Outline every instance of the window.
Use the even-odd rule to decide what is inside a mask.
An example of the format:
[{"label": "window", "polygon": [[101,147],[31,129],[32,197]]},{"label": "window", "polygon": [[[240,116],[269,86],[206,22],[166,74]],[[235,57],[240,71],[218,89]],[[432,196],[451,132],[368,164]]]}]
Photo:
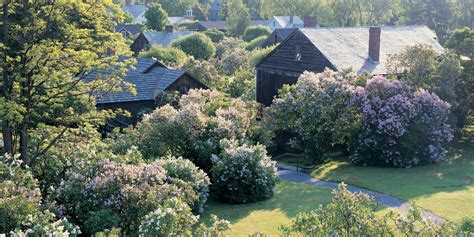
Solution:
[{"label": "window", "polygon": [[295,61],[301,61],[302,56],[301,51],[301,46],[299,45],[295,45]]}]

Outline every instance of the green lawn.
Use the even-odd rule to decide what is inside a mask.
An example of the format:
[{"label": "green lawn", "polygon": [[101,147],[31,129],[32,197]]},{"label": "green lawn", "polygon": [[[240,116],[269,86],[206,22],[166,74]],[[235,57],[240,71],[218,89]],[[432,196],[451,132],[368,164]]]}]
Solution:
[{"label": "green lawn", "polygon": [[282,225],[291,223],[291,219],[295,217],[300,211],[308,211],[316,208],[321,204],[327,204],[331,198],[331,189],[323,187],[314,187],[307,185],[297,184],[285,181],[280,181],[276,186],[276,192],[273,198],[265,201],[250,204],[234,205],[224,204],[213,201],[209,201],[201,218],[206,222],[209,218],[210,214],[215,214],[220,218],[229,220],[232,224],[232,229],[228,235],[231,236],[247,236],[258,231],[264,233],[268,236],[278,236],[278,227]]},{"label": "green lawn", "polygon": [[474,216],[474,143],[471,139],[451,150],[446,160],[436,164],[406,169],[388,168],[358,167],[352,166],[344,162],[332,162],[318,167],[310,174],[315,178],[332,181],[341,181],[358,186],[393,195],[415,203],[422,207],[427,209],[454,222],[458,222],[462,217],[469,216]]}]

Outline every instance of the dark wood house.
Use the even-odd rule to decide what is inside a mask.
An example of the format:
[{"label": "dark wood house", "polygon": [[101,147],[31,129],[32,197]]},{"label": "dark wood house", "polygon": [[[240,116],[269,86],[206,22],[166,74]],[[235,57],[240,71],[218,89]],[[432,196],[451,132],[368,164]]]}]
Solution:
[{"label": "dark wood house", "polygon": [[258,102],[268,106],[284,84],[295,84],[299,76],[305,71],[322,72],[327,68],[337,71],[350,69],[358,75],[365,73],[376,75],[384,75],[389,73],[387,67],[386,62],[389,56],[400,52],[407,47],[419,44],[425,44],[430,46],[436,51],[441,53],[445,50],[437,41],[435,33],[424,26],[390,26],[392,27],[328,28],[304,28],[295,30],[256,66],[257,81],[256,90],[256,98]]},{"label": "dark wood house", "polygon": [[189,31],[181,31],[173,32],[173,26],[167,26],[165,31],[158,31],[160,32],[152,31],[144,32],[140,33],[131,45],[131,49],[136,57],[140,52],[148,50],[152,45],[160,45],[165,48],[169,46],[171,42],[181,37],[194,33]]},{"label": "dark wood house", "polygon": [[278,44],[279,43],[283,41],[295,31],[298,29],[296,28],[283,28],[279,29],[275,29],[267,38],[263,44],[262,47],[263,48]]},{"label": "dark wood house", "polygon": [[[147,110],[153,110],[155,107],[155,99],[160,93],[168,91],[177,91],[183,94],[188,92],[190,89],[201,88],[207,88],[206,86],[184,71],[168,68],[158,61],[151,59],[137,58],[137,64],[125,74],[122,80],[127,83],[133,84],[137,94],[132,94],[124,84],[123,90],[119,92],[105,92],[96,96],[96,102],[98,109],[123,109],[129,111],[133,117],[125,118],[121,117],[111,122],[113,123],[127,126],[136,123],[140,113]],[[91,81],[96,79],[99,72],[95,71],[85,76],[85,81]]]},{"label": "dark wood house", "polygon": [[138,35],[141,31],[141,30],[137,25],[133,24],[119,24],[114,27],[115,31],[116,32],[120,32],[125,37],[134,36]]}]

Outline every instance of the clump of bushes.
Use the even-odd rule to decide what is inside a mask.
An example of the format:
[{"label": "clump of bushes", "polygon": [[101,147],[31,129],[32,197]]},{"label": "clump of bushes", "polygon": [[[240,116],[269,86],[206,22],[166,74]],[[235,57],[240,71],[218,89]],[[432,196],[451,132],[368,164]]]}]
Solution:
[{"label": "clump of bushes", "polygon": [[333,198],[331,203],[325,206],[309,212],[299,213],[291,225],[281,227],[281,231],[284,236],[292,236],[296,235],[311,236],[352,236],[352,235],[365,236],[454,236],[457,231],[454,225],[448,222],[437,224],[428,219],[424,218],[420,210],[415,205],[404,215],[391,211],[382,218],[377,217],[375,214],[378,204],[368,194],[358,193],[354,194],[347,190],[346,186],[342,183],[337,190],[333,190],[332,194]]},{"label": "clump of bushes", "polygon": [[240,48],[235,48],[235,49],[231,51],[227,51],[223,53],[222,57],[218,60],[218,64],[219,68],[224,74],[228,75],[232,75],[239,69],[248,65],[249,57],[249,52],[244,49]]},{"label": "clump of bushes", "polygon": [[221,154],[213,157],[215,164],[211,171],[213,179],[213,187],[219,199],[231,203],[246,203],[260,201],[272,197],[274,192],[274,187],[278,179],[276,165],[267,154],[265,147],[261,145],[251,146],[245,144],[240,146],[234,141],[225,141],[221,141],[225,147]]},{"label": "clump of bushes", "polygon": [[225,52],[236,50],[234,49],[238,48],[244,48],[245,46],[245,42],[242,40],[238,38],[229,37],[225,37],[223,40],[216,44],[216,58],[220,59]]},{"label": "clump of bushes", "polygon": [[267,37],[265,36],[261,36],[259,37],[258,37],[249,42],[245,47],[245,49],[250,51],[254,50],[258,48],[261,48],[265,41],[266,41]]},{"label": "clump of bushes", "polygon": [[298,148],[303,150],[316,161],[321,162],[325,153],[329,151],[334,145],[342,145],[350,143],[355,131],[357,131],[358,123],[357,117],[352,109],[349,105],[355,88],[354,83],[351,77],[346,77],[332,71],[328,70],[323,73],[318,74],[307,72],[301,75],[297,83],[281,93],[279,98],[275,99],[274,102],[267,111],[265,122],[270,129],[277,131],[281,130],[286,131],[290,131],[298,136],[293,140],[293,145]]},{"label": "clump of bushes", "polygon": [[265,37],[265,38],[272,33],[270,28],[269,27],[258,25],[260,26],[250,26],[245,30],[243,35],[242,38],[244,41],[249,42],[257,38],[261,37]]},{"label": "clump of bushes", "polygon": [[366,88],[358,87],[354,96],[354,100],[360,110],[361,122],[361,128],[354,154],[349,158],[353,164],[385,166],[406,167],[434,162],[445,157],[445,151],[444,144],[452,139],[451,127],[447,122],[450,112],[450,105],[442,100],[436,95],[423,90],[412,92],[411,88],[401,81],[395,80],[391,81],[383,77],[377,76],[367,82]]},{"label": "clump of bushes", "polygon": [[193,34],[182,37],[176,40],[171,43],[172,47],[178,48],[187,54],[192,56],[196,59],[202,59],[207,60],[214,56],[216,52],[216,48],[213,43],[209,37],[202,33],[193,33]]},{"label": "clump of bushes", "polygon": [[218,43],[224,39],[225,38],[225,34],[221,31],[216,29],[210,29],[203,32],[203,33],[211,39],[213,43]]},{"label": "clump of bushes", "polygon": [[81,170],[70,172],[57,192],[58,203],[62,203],[68,214],[75,217],[79,224],[83,226],[83,231],[87,234],[93,234],[98,231],[118,227],[126,234],[138,233],[140,222],[144,216],[160,207],[166,200],[172,197],[179,197],[190,207],[200,209],[206,200],[209,181],[206,175],[183,159],[170,158],[147,164],[135,164],[137,165],[119,163],[107,160],[101,160],[96,166],[89,166]]},{"label": "clump of bushes", "polygon": [[303,74],[295,85],[284,88],[279,96],[267,110],[267,127],[275,131],[288,131],[297,135],[292,145],[305,151],[318,162],[322,162],[325,154],[336,146],[350,153],[350,162],[359,165],[402,167],[408,167],[435,162],[445,157],[446,150],[443,146],[453,138],[449,123],[450,105],[434,94],[421,89],[415,91],[403,82],[396,80],[389,80],[380,76],[369,79],[364,87],[356,87],[357,80],[329,71],[320,74],[308,73]]},{"label": "clump of bushes", "polygon": [[139,57],[144,58],[153,58],[163,63],[168,66],[176,67],[180,67],[181,66],[185,63],[187,59],[187,55],[181,50],[176,48],[165,48],[159,45],[157,46],[153,46],[147,51],[139,53]]}]

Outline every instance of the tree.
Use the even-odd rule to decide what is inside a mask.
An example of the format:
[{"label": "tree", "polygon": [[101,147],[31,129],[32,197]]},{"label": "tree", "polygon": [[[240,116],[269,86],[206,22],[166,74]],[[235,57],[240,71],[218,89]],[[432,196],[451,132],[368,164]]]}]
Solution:
[{"label": "tree", "polygon": [[174,67],[179,67],[183,65],[186,61],[187,60],[187,56],[184,52],[179,49],[175,48],[163,48],[163,47],[159,45],[157,46],[153,46],[147,51],[143,52],[139,54],[139,57],[144,58],[153,58],[167,65]]},{"label": "tree", "polygon": [[158,1],[162,6],[165,11],[171,16],[182,16],[184,15],[186,10],[190,7],[198,6],[199,5],[197,0],[162,0]]},{"label": "tree", "polygon": [[209,37],[202,33],[196,33],[177,39],[171,43],[172,47],[180,49],[187,54],[194,57],[196,59],[202,59],[207,60],[214,56],[216,52],[216,48]]},{"label": "tree", "polygon": [[[112,31],[119,15],[106,13],[106,9],[111,8],[119,12],[118,6],[106,2],[58,1],[36,1],[10,2],[4,1],[2,12],[2,25],[3,57],[1,62],[2,74],[0,101],[0,112],[6,153],[20,153],[24,166],[45,154],[71,127],[77,127],[103,124],[110,113],[96,110],[94,96],[101,91],[117,90],[120,83],[119,75],[124,73],[124,67],[130,65],[132,60],[118,61],[118,56],[131,55],[121,35]],[[29,146],[31,133],[35,128],[44,125],[55,126],[57,130],[45,137],[41,137],[34,147]],[[83,79],[86,74],[94,69],[112,69],[109,76],[101,75],[99,80],[86,83]],[[115,55],[109,54],[113,50]]]},{"label": "tree", "polygon": [[248,8],[243,4],[242,0],[232,0],[230,4],[230,9],[233,9],[229,12],[228,16],[226,20],[226,24],[227,32],[232,36],[241,36],[250,23],[250,14]]},{"label": "tree", "polygon": [[267,36],[271,34],[272,33],[271,29],[266,26],[262,26],[260,25],[258,26],[251,26],[246,29],[245,30],[243,34],[242,39],[247,42],[249,42],[255,39],[256,38],[263,36]]},{"label": "tree", "polygon": [[148,9],[145,13],[144,15],[146,19],[146,24],[147,28],[156,31],[163,31],[165,27],[168,23],[168,16],[166,12],[163,9],[160,3],[154,3],[150,4]]}]

